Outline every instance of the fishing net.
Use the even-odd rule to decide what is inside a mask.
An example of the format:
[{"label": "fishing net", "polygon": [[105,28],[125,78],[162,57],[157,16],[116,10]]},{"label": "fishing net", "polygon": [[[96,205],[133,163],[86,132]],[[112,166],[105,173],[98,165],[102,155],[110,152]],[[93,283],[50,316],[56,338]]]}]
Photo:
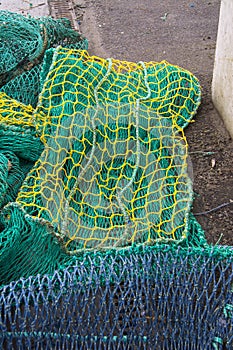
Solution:
[{"label": "fishing net", "polygon": [[7,11],[0,11],[0,86],[1,90],[10,96],[26,104],[36,105],[39,93],[43,83],[40,78],[41,63],[45,52],[48,48],[55,47],[59,45],[81,49],[87,49],[88,44],[86,39],[82,37],[79,33],[71,28],[71,24],[68,19],[54,19],[50,17],[46,17],[34,18],[30,16],[26,17],[20,14]]},{"label": "fishing net", "polygon": [[152,247],[146,247],[122,252],[116,250],[105,253],[87,253],[79,259],[71,260],[68,266],[50,275],[39,275],[5,285],[1,290],[1,301],[0,344],[3,349],[145,349],[213,350],[233,349],[233,333],[232,254],[229,249],[223,248],[202,249],[198,248],[184,249],[166,245]]},{"label": "fishing net", "polygon": [[232,289],[232,249],[228,247],[212,247],[207,244],[204,233],[191,212],[193,194],[188,161],[188,146],[183,130],[193,117],[200,103],[200,84],[190,72],[166,62],[133,63],[91,56],[84,50],[78,50],[59,46],[45,51],[40,77],[43,85],[35,108],[14,100],[4,93],[0,93],[0,142],[1,190],[0,240],[1,326],[0,339],[2,348],[11,349],[152,349],[232,349],[233,300]]},{"label": "fishing net", "polygon": [[41,85],[42,83],[40,75],[41,71],[41,64],[38,64],[29,70],[21,72],[19,75],[13,78],[0,88],[0,91],[5,93],[15,99],[27,105],[31,105],[31,106],[35,107],[38,101],[38,96],[41,89]]},{"label": "fishing net", "polygon": [[[4,167],[2,173],[4,180],[1,226],[2,253],[0,260],[3,283],[31,274],[52,272],[64,257],[88,250],[128,248],[135,244],[153,245],[157,242],[181,242],[187,238],[196,244],[202,241],[201,235],[189,235],[189,217],[192,200],[191,182],[187,170],[187,143],[182,130],[194,114],[200,102],[200,88],[197,79],[189,72],[164,62],[160,63],[132,63],[89,56],[87,52],[59,47],[46,52],[41,77],[45,81],[36,109],[13,100],[2,92],[0,108],[2,133],[1,144]],[[19,167],[17,185],[11,190],[13,170]],[[5,153],[10,151],[14,153],[15,162]],[[25,179],[23,165],[28,172]]]},{"label": "fishing net", "polygon": [[[167,63],[136,64],[90,57],[86,51],[78,51],[63,48],[59,48],[46,54],[43,74],[47,75],[37,108],[30,116],[26,111],[21,117],[22,123],[33,123],[30,127],[37,133],[44,145],[44,150],[39,159],[26,178],[16,200],[26,213],[36,218],[48,221],[53,227],[54,233],[68,253],[77,253],[83,249],[106,249],[130,246],[135,243],[153,244],[157,241],[182,240],[186,238],[189,212],[192,198],[191,182],[187,172],[187,144],[182,129],[195,112],[200,100],[200,91],[198,82],[190,73]],[[10,123],[16,123],[9,113]],[[8,124],[7,115],[4,124]]]},{"label": "fishing net", "polygon": [[0,123],[0,159],[1,165],[0,169],[1,187],[0,196],[1,194],[0,208],[16,199],[19,190],[25,177],[33,166],[35,162],[39,157],[44,148],[43,144],[38,137],[36,130],[33,124],[33,118],[32,113],[34,109],[30,106],[26,106],[10,98],[3,93],[0,93],[0,114],[1,118]]}]

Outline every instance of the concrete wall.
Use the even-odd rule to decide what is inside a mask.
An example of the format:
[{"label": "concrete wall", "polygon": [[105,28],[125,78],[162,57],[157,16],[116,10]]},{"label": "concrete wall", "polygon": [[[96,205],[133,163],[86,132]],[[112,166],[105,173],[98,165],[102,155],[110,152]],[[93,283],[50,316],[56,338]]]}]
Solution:
[{"label": "concrete wall", "polygon": [[212,88],[212,98],[214,104],[221,116],[232,138],[233,138],[233,0],[222,0],[221,3],[219,22],[217,41],[215,57],[215,61],[213,77]]}]

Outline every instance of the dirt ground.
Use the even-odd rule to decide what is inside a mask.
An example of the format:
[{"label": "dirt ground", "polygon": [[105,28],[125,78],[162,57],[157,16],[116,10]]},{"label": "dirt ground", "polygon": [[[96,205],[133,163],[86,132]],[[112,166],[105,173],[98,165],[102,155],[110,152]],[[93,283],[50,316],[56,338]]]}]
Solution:
[{"label": "dirt ground", "polygon": [[[186,130],[186,134],[189,144],[189,149],[194,171],[194,182],[193,186],[195,195],[193,209],[194,213],[204,212],[233,200],[233,143],[211,101],[211,87],[220,4],[220,0],[203,1],[171,0],[162,1],[156,0],[75,0],[76,17],[80,22],[80,29],[89,41],[89,50],[92,54],[132,61],[159,61],[164,60],[189,70],[199,78],[202,88],[202,102],[195,119],[195,123],[191,123]],[[209,243],[225,245],[233,245],[232,225],[233,221],[233,202],[229,205],[221,208],[210,213],[196,216],[205,231]],[[202,152],[215,152],[210,154]]]}]

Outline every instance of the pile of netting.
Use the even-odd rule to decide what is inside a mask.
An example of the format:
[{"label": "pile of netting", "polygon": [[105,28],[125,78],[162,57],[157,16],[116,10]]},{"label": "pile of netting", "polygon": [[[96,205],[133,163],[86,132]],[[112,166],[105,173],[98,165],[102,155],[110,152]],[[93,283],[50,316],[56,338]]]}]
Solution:
[{"label": "pile of netting", "polygon": [[88,41],[76,31],[72,29],[70,21],[66,18],[62,19],[54,19],[50,17],[44,17],[34,18],[30,16],[26,17],[20,14],[7,11],[0,11],[0,91],[4,92],[11,97],[28,105],[29,104],[35,107],[37,103],[39,93],[43,85],[43,81],[40,74],[41,70],[41,64],[45,53],[47,49],[61,45],[65,47],[80,49],[88,49]]},{"label": "pile of netting", "polygon": [[[62,33],[62,26],[55,30],[56,19],[27,19],[29,25],[43,29],[36,34],[42,37],[41,50],[35,45],[36,39],[32,37],[26,56],[38,69],[37,80],[30,80],[30,90],[38,82],[34,103],[27,102],[8,85],[24,80],[24,74],[15,63],[4,68],[2,76],[6,82],[0,93],[0,265],[1,302],[0,343],[3,349],[213,349],[231,349],[233,345],[233,278],[232,268],[233,252],[231,247],[211,246],[207,244],[204,233],[191,211],[193,197],[191,175],[188,158],[188,148],[184,130],[197,111],[201,95],[199,82],[190,72],[166,62],[127,62],[90,56],[87,52],[73,47],[78,36],[78,45],[86,45],[86,41],[70,29]],[[45,42],[50,44],[42,49]],[[37,53],[42,52],[43,58]]]},{"label": "pile of netting", "polygon": [[69,262],[68,266],[49,275],[39,275],[19,280],[2,287],[0,299],[2,310],[0,340],[1,349],[49,349],[109,349],[125,349],[214,350],[233,349],[232,266],[232,253],[227,249],[211,248],[213,249],[179,248],[169,245],[127,250],[123,253],[116,250],[105,253],[98,252],[86,254]]}]

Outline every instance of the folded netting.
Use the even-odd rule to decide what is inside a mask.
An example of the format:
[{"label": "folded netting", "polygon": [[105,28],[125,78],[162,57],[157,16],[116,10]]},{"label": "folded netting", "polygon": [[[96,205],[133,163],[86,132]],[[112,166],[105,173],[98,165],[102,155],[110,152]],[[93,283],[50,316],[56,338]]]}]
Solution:
[{"label": "folded netting", "polygon": [[[137,243],[153,244],[158,241],[180,241],[186,238],[189,212],[192,198],[191,182],[187,172],[187,143],[182,130],[194,114],[200,101],[200,90],[198,82],[190,73],[167,63],[128,63],[110,59],[106,60],[89,56],[86,51],[59,49],[48,52],[44,64],[44,73],[47,77],[34,116],[42,130],[41,139],[45,148],[40,158],[27,177],[16,200],[28,214],[50,222],[67,252],[76,253],[84,249],[104,249],[124,247]],[[42,124],[39,119],[40,114],[46,116]]]},{"label": "folded netting", "polygon": [[2,151],[0,154],[0,208],[10,202],[14,201],[17,197],[18,191],[26,175],[23,171],[19,163],[19,159],[13,152],[7,151]]},{"label": "folded netting", "polygon": [[0,88],[0,91],[5,93],[15,99],[25,104],[26,105],[30,105],[35,107],[38,101],[38,96],[41,89],[42,81],[40,76],[41,70],[41,63],[28,70],[23,72],[19,75],[12,79],[7,83]]},{"label": "folded netting", "polygon": [[48,48],[55,47],[59,45],[81,49],[87,49],[88,43],[86,39],[76,31],[72,29],[71,24],[68,19],[54,19],[50,17],[46,17],[34,18],[30,16],[26,17],[20,14],[7,11],[0,11],[0,90],[6,93],[12,97],[26,104],[36,105],[39,93],[43,84],[40,76],[41,64],[45,52]]},{"label": "folded netting", "polygon": [[233,255],[229,248],[221,248],[217,247],[206,249],[195,248],[189,249],[176,248],[170,245],[147,247],[121,252],[116,250],[105,253],[87,253],[80,259],[74,257],[65,268],[60,269],[52,274],[32,276],[27,279],[22,278],[1,288],[0,301],[1,308],[0,321],[0,346],[4,349],[58,349],[125,349],[214,350],[231,350],[233,346],[233,297],[232,288],[233,276],[232,271]]},{"label": "folded netting", "polygon": [[152,244],[158,240],[183,240],[186,236],[188,215],[192,198],[191,182],[187,172],[187,145],[184,137],[177,135],[177,126],[169,125],[164,117],[157,121],[157,116],[143,107],[136,112],[131,105],[126,107],[110,106],[96,110],[91,109],[68,118],[62,117],[55,132],[45,135],[48,139],[45,144],[45,148],[35,166],[28,175],[19,193],[17,200],[25,209],[27,213],[47,220],[53,224],[55,230],[68,246],[73,240],[78,249],[122,247],[136,243],[145,243]]},{"label": "folded netting", "polygon": [[7,150],[12,151],[19,157],[29,161],[36,161],[39,157],[44,147],[44,146],[39,137],[41,133],[39,126],[44,121],[46,117],[42,115],[39,115],[39,122],[33,114],[34,110],[30,105],[25,105],[11,98],[4,93],[0,93],[0,150]]},{"label": "folded netting", "polygon": [[[159,63],[155,62],[143,62],[135,63],[91,56],[85,51],[75,50],[64,48],[58,48],[55,50],[48,50],[45,57],[43,70],[42,74],[43,80],[49,75],[47,80],[44,85],[43,90],[40,96],[38,111],[42,111],[50,117],[54,117],[53,123],[56,124],[56,119],[63,114],[69,116],[76,112],[97,104],[97,97],[99,104],[126,104],[135,103],[136,99],[140,99],[140,104],[148,108],[161,116],[175,120],[178,126],[184,128],[190,121],[195,114],[200,103],[201,95],[200,84],[196,77],[188,71],[176,66],[172,65],[165,61]],[[98,92],[96,97],[95,93],[96,89]]]},{"label": "folded netting", "polygon": [[15,201],[19,190],[25,178],[29,171],[33,166],[35,162],[40,156],[44,148],[43,144],[38,137],[39,130],[36,130],[36,125],[32,114],[33,110],[31,106],[27,106],[12,99],[3,93],[0,93],[0,176],[1,180],[0,191],[0,208],[7,204],[9,202]]},{"label": "folded netting", "polygon": [[[3,280],[7,281],[43,271],[43,274],[59,262],[61,251],[68,255],[81,254],[88,250],[104,250],[128,248],[135,245],[151,245],[168,242],[180,243],[187,240],[192,245],[201,244],[204,234],[195,235],[196,229],[190,223],[190,209],[192,202],[192,188],[187,169],[187,143],[182,130],[195,113],[200,101],[200,87],[196,78],[189,72],[165,62],[132,63],[89,56],[86,51],[68,49],[59,47],[55,50],[47,50],[43,65],[42,77],[45,81],[36,110],[9,99],[6,95],[2,94],[1,123],[7,132],[2,138],[3,149],[8,151],[8,144],[18,158],[37,162],[24,180],[15,203],[8,204],[4,209],[1,220],[2,257],[0,262],[4,267],[7,261],[8,270],[3,269]],[[39,252],[38,264],[24,255],[28,249],[37,250],[37,245],[47,247]],[[57,247],[56,259],[50,251],[50,243]],[[40,265],[44,255],[46,264]]]},{"label": "folded netting", "polygon": [[87,46],[87,40],[84,38],[76,31],[71,28],[71,24],[68,19],[54,19],[50,17],[42,17],[34,18],[29,16],[27,17],[17,13],[6,11],[0,11],[0,21],[1,29],[0,36],[1,40],[0,51],[1,60],[0,67],[0,73],[1,75],[5,74],[5,79],[9,80],[7,73],[9,74],[20,64],[26,65],[24,64],[34,63],[35,60],[40,61],[43,57],[45,50],[51,47],[61,45],[65,46],[74,45],[78,50]]},{"label": "folded netting", "polygon": [[[70,264],[77,259],[80,263],[84,259],[92,259],[93,250],[88,253],[87,249],[82,250],[71,259],[70,255],[68,254],[58,236],[54,234],[54,229],[49,222],[41,219],[37,219],[29,215],[18,205],[15,203],[4,207],[0,217],[0,245],[1,249],[0,260],[0,285],[5,285],[22,277],[28,278],[30,276],[49,274],[53,273],[57,269],[62,269]],[[208,247],[206,240],[204,236],[204,232],[194,217],[190,214],[188,221],[188,239],[180,243],[180,247],[184,249],[191,247],[196,247],[203,248]],[[125,250],[110,249],[106,250],[100,254],[104,259],[117,251],[124,255],[127,251],[131,252],[132,248]],[[163,250],[164,244],[161,244],[161,250]],[[175,249],[177,244],[172,243]]]}]

